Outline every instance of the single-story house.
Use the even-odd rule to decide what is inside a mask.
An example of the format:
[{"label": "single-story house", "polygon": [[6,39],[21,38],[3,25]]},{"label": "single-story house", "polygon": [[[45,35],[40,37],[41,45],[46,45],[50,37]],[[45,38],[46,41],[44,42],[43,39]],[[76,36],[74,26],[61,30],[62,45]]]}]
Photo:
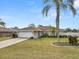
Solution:
[{"label": "single-story house", "polygon": [[[0,36],[12,36],[15,32],[19,38],[28,38],[33,37],[34,38],[38,38],[44,35],[44,34],[48,34],[48,36],[55,36],[55,31],[53,34],[50,28],[50,26],[40,26],[36,27],[34,26],[30,26],[25,28],[19,29],[12,29],[8,28],[0,27]],[[70,35],[75,36],[79,36],[79,32],[64,32],[64,30],[62,28],[59,33],[60,36],[65,36],[63,35],[69,36]]]},{"label": "single-story house", "polygon": [[[51,26],[39,26],[37,27],[31,26],[29,27],[23,28],[18,30],[17,33],[18,37],[31,37],[38,38],[44,35],[44,34],[48,34],[48,36],[56,36],[56,32],[52,32],[51,28],[49,27]],[[78,36],[79,38],[79,32],[65,32],[65,29],[60,29],[59,34],[59,36]]]},{"label": "single-story house", "polygon": [[26,37],[32,37],[37,38],[43,36],[44,34],[48,34],[50,36],[52,33],[49,26],[41,26],[37,27],[32,26],[24,28],[18,30],[17,33],[18,37],[23,37],[21,38]]}]

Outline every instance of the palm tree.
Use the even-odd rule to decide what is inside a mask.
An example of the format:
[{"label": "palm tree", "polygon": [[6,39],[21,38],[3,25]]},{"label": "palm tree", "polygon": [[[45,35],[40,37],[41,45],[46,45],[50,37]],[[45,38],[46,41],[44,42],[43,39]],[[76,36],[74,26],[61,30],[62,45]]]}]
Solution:
[{"label": "palm tree", "polygon": [[5,22],[2,21],[2,19],[0,19],[0,25],[3,27],[5,27]]},{"label": "palm tree", "polygon": [[56,27],[50,25],[50,29],[52,32],[54,38],[56,36],[55,32],[56,34],[55,30],[56,32]]},{"label": "palm tree", "polygon": [[73,15],[76,15],[76,9],[74,7],[74,0],[44,0],[44,7],[42,11],[43,15],[44,15],[48,16],[48,12],[51,8],[52,7],[55,5],[56,9],[56,35],[59,39],[59,25],[60,15],[60,11],[61,9],[65,10],[70,9],[72,11]]}]

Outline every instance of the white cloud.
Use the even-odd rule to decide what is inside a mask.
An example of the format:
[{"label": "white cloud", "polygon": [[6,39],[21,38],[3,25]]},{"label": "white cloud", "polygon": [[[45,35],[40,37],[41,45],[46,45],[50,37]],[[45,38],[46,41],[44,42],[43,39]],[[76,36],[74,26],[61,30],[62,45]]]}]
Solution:
[{"label": "white cloud", "polygon": [[77,8],[79,7],[79,0],[75,0],[74,6]]}]

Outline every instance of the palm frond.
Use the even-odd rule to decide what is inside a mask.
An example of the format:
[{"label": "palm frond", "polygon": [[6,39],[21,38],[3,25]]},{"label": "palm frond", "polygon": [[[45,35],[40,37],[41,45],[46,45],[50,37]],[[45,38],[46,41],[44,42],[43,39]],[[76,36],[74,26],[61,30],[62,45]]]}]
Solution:
[{"label": "palm frond", "polygon": [[77,12],[75,8],[71,5],[69,6],[74,16],[75,16]]},{"label": "palm frond", "polygon": [[68,4],[69,3],[72,5],[74,5],[74,1],[76,0],[68,0]]},{"label": "palm frond", "polygon": [[48,3],[50,1],[48,0],[44,0],[44,4]]},{"label": "palm frond", "polygon": [[50,5],[46,5],[43,9],[42,11],[43,17],[44,15],[47,16],[48,14],[48,12],[51,7]]},{"label": "palm frond", "polygon": [[62,3],[61,6],[63,10],[67,10],[68,8],[68,6],[67,5]]},{"label": "palm frond", "polygon": [[52,1],[56,6],[58,4],[58,0],[52,0]]}]

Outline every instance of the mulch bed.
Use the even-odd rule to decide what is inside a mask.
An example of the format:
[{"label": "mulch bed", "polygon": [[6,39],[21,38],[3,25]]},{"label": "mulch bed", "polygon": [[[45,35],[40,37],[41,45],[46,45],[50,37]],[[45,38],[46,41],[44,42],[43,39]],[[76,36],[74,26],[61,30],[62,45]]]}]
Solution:
[{"label": "mulch bed", "polygon": [[70,46],[79,46],[79,43],[78,43],[75,45],[70,44],[67,42],[55,42],[51,44],[53,46],[60,47],[64,47],[67,46],[65,47]]}]

